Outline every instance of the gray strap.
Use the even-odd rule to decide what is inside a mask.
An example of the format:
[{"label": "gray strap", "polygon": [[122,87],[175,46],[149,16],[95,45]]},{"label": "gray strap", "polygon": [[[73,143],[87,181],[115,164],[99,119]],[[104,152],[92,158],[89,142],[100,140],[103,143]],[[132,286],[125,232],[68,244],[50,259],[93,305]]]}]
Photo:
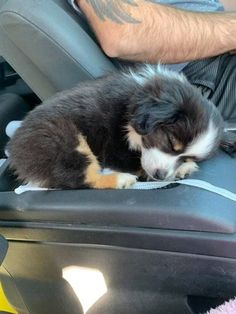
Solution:
[{"label": "gray strap", "polygon": [[[230,191],[223,188],[218,187],[207,182],[202,180],[192,179],[183,179],[185,180],[173,181],[167,181],[157,182],[159,181],[151,182],[138,182],[131,187],[129,188],[132,189],[143,190],[158,189],[162,188],[171,184],[176,183],[195,187],[200,188],[219,195],[226,198],[236,202],[236,194]],[[27,185],[23,185],[14,190],[16,194],[20,194],[27,191],[43,191],[47,190],[47,189],[35,187],[36,186]]]},{"label": "gray strap", "polygon": [[185,185],[192,186],[203,189],[229,199],[233,201],[236,201],[236,193],[234,193],[230,191],[223,188],[218,187],[207,182],[202,180],[192,179],[184,179],[182,180],[177,181],[151,182],[138,182],[132,187],[130,188],[134,189],[145,190],[162,188],[171,184],[176,183]]},{"label": "gray strap", "polygon": [[0,159],[0,168],[6,161],[6,159]]}]

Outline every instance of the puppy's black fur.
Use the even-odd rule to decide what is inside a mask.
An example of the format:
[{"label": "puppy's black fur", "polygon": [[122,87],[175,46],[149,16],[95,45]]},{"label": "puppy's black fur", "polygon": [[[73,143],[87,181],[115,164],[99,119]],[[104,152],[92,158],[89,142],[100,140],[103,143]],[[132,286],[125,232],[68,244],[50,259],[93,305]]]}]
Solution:
[{"label": "puppy's black fur", "polygon": [[7,146],[10,156],[10,166],[16,173],[19,179],[26,182],[34,182],[44,187],[57,188],[85,188],[90,187],[85,181],[86,168],[91,162],[87,156],[75,150],[79,145],[79,133],[83,134],[92,151],[97,158],[102,168],[107,167],[125,172],[134,173],[140,169],[140,152],[129,151],[125,127],[128,123],[128,115],[127,108],[130,96],[138,86],[129,80],[124,84],[124,76],[116,74],[91,82],[82,84],[69,91],[63,92],[58,94],[30,112]]},{"label": "puppy's black fur", "polygon": [[[169,154],[176,154],[169,140],[168,134],[174,135],[184,148],[200,133],[207,129],[210,118],[218,128],[218,135],[215,140],[215,145],[211,152],[217,149],[221,136],[222,122],[219,114],[212,104],[202,98],[199,93],[189,83],[173,78],[154,77],[142,86],[128,75],[121,73],[115,73],[92,82],[84,83],[68,91],[59,93],[30,112],[10,141],[8,146],[10,166],[15,172],[20,180],[34,183],[43,187],[71,189],[96,187],[100,188],[107,187],[113,188],[117,187],[117,178],[110,178],[113,182],[109,185],[99,184],[98,169],[107,167],[113,170],[135,174],[141,169],[140,160],[141,155],[140,150],[133,150],[127,137],[127,125],[131,126],[142,138],[143,145],[162,147]],[[95,165],[97,160],[100,168]],[[162,134],[159,138],[156,134]],[[146,145],[144,139],[146,135]]]}]

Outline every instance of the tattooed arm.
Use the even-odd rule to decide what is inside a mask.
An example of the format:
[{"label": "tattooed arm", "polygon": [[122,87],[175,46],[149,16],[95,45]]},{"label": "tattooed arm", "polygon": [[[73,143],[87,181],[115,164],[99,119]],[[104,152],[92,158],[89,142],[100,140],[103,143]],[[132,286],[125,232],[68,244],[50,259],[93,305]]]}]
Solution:
[{"label": "tattooed arm", "polygon": [[154,62],[161,61],[167,63],[175,63],[199,59],[216,55],[236,49],[236,13],[200,13],[181,10],[166,5],[158,4],[154,4],[152,0],[77,0],[78,4],[86,16],[96,34],[105,53],[111,57],[117,57],[129,60],[139,61]]}]

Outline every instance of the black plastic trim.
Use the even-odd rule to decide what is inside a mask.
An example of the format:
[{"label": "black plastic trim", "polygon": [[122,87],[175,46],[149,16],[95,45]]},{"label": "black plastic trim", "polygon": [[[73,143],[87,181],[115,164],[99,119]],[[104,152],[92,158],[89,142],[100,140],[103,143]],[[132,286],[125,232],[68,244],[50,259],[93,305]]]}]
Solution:
[{"label": "black plastic trim", "polygon": [[168,251],[221,257],[228,258],[236,258],[236,234],[232,235],[226,234],[208,233],[179,231],[173,230],[167,230],[138,228],[112,227],[90,226],[50,224],[40,223],[1,222],[0,227],[0,233],[4,235],[9,241],[32,242],[57,243],[95,245],[142,249],[151,250]]}]

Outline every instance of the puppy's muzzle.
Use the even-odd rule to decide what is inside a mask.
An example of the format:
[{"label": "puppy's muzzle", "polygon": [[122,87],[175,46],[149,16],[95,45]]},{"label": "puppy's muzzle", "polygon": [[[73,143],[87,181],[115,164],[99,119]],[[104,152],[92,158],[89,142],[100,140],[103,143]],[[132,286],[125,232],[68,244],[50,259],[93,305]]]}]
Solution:
[{"label": "puppy's muzzle", "polygon": [[166,179],[167,175],[167,171],[159,169],[158,170],[157,169],[153,175],[153,178],[157,180],[162,180]]}]

